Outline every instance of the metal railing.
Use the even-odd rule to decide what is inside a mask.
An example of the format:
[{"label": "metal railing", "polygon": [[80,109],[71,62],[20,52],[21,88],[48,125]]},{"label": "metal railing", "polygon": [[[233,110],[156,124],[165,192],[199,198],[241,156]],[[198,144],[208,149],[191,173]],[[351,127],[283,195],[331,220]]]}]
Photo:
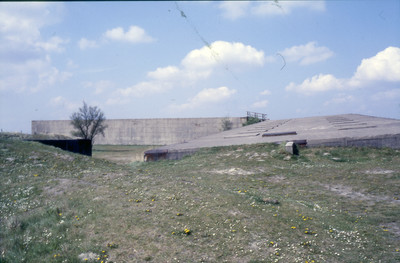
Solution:
[{"label": "metal railing", "polygon": [[264,121],[267,120],[267,114],[261,113],[259,113],[247,111],[247,121],[250,118],[256,118],[260,120],[260,121]]}]

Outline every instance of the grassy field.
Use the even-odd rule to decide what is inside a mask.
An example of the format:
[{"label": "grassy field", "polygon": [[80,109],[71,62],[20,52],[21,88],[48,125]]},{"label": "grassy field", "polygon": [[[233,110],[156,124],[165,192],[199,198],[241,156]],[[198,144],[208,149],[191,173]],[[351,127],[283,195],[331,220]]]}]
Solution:
[{"label": "grassy field", "polygon": [[0,142],[0,262],[199,262],[400,262],[400,151],[388,149],[352,148],[324,148],[302,149],[298,158],[286,154],[279,145],[263,144],[259,145],[209,148],[178,161],[120,164],[106,160],[77,155],[37,143],[2,138]]},{"label": "grassy field", "polygon": [[107,160],[117,163],[122,164],[128,164],[134,162],[139,162],[144,161],[144,152],[151,149],[155,148],[158,146],[153,146],[131,145],[94,145],[93,147],[92,154],[93,158]]}]

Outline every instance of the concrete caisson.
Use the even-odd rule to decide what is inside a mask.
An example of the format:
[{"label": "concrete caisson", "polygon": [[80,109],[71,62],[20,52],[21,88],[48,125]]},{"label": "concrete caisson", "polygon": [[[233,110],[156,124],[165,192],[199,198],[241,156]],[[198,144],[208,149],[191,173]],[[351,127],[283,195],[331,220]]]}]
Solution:
[{"label": "concrete caisson", "polygon": [[[105,131],[105,136],[98,135],[95,139],[95,144],[128,145],[166,145],[178,143],[182,143],[205,136],[218,133],[222,131],[222,122],[228,119],[232,124],[232,129],[241,127],[246,121],[246,117],[231,117],[227,118],[170,118],[148,119],[112,119],[104,121],[108,127]],[[73,129],[69,120],[34,120],[32,123],[32,134],[54,134],[70,136]]]}]

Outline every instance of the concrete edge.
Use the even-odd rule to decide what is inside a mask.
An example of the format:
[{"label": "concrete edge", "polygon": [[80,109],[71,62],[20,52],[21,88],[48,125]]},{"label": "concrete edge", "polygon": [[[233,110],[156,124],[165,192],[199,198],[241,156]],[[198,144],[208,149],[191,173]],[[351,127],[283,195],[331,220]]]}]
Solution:
[{"label": "concrete edge", "polygon": [[[383,148],[385,147],[395,149],[400,149],[400,134],[388,134],[386,135],[374,136],[370,136],[357,138],[353,138],[349,137],[329,139],[313,140],[295,140],[292,142],[299,144],[300,146],[313,147],[364,147]],[[145,152],[144,157],[144,161],[172,160],[179,160],[186,156],[191,155],[197,152],[201,148],[183,149],[164,149],[153,149]],[[268,142],[271,143],[280,143],[276,142]],[[282,140],[282,142],[286,140]]]},{"label": "concrete edge", "polygon": [[386,134],[388,135],[370,136],[358,138],[354,138],[348,137],[331,139],[315,140],[308,140],[307,146],[310,147],[368,147],[381,148],[386,147],[396,149],[400,149],[400,134]]}]

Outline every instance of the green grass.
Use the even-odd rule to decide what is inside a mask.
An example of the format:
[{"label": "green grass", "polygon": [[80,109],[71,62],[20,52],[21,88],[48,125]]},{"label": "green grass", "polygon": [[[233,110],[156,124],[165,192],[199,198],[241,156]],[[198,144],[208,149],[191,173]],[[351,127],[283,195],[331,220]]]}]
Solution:
[{"label": "green grass", "polygon": [[282,146],[266,144],[209,148],[178,161],[165,161],[150,163],[137,163],[133,166],[70,153],[37,143],[6,139],[0,139],[0,262],[86,262],[127,262],[313,262],[400,262],[400,151],[389,149],[351,148],[317,148],[300,150],[300,156],[290,157],[282,150]]},{"label": "green grass", "polygon": [[135,162],[140,162],[144,161],[144,152],[151,149],[155,148],[158,146],[144,145],[94,145],[93,147],[92,154],[93,158],[113,161],[113,162],[121,164],[127,164]]}]

